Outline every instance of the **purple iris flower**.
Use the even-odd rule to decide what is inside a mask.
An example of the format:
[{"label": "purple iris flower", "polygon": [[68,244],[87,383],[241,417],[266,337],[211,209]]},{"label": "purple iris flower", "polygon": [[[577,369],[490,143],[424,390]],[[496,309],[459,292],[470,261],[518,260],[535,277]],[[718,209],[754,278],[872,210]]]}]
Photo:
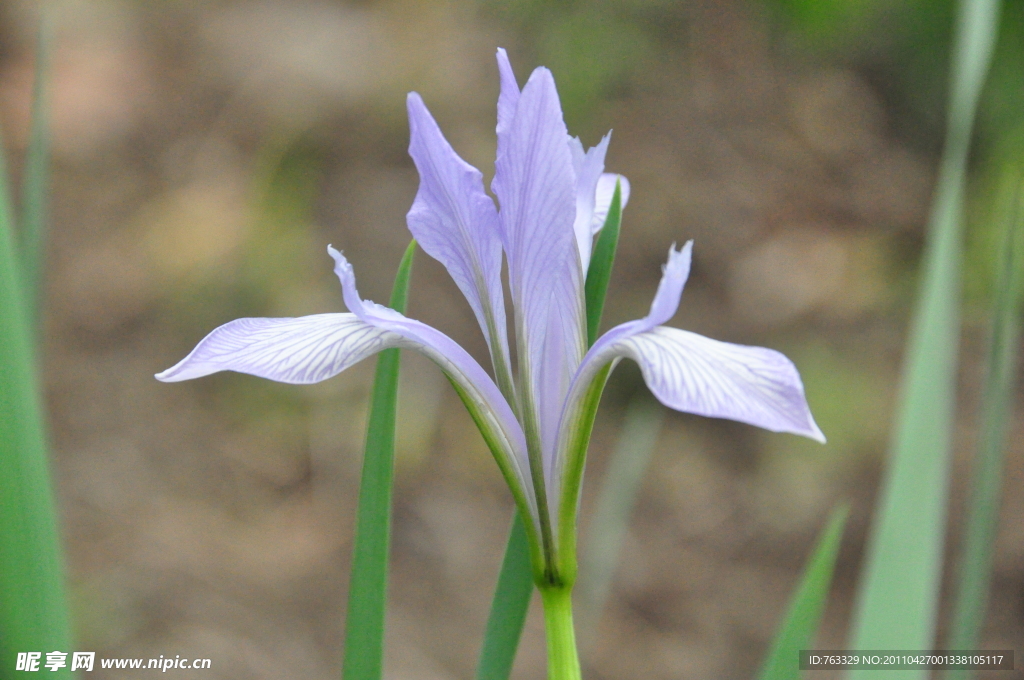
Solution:
[{"label": "purple iris flower", "polygon": [[[488,343],[493,372],[489,373],[459,345],[439,330],[360,297],[351,265],[341,253],[328,246],[349,312],[290,318],[244,318],[214,329],[184,360],[155,377],[163,381],[182,381],[229,369],[288,383],[305,384],[324,380],[383,349],[397,347],[421,351],[444,371],[479,425],[526,520],[537,580],[570,585],[575,577],[575,526],[583,464],[597,403],[610,370],[623,357],[637,361],[648,386],[661,402],[676,410],[744,422],[773,431],[790,432],[825,441],[808,408],[799,374],[788,358],[770,349],[729,344],[663,325],[675,314],[690,269],[692,241],[670,252],[648,316],[611,329],[587,350],[584,287],[594,236],[602,226],[617,186],[624,207],[630,188],[624,177],[603,172],[609,135],[589,151],[567,132],[551,72],[538,67],[520,91],[504,50],[499,50],[500,91],[497,121],[497,158],[492,189],[501,208],[484,190],[481,173],[461,159],[449,145],[418,94],[410,93],[407,101],[411,132],[410,153],[420,174],[420,187],[406,221],[420,247],[446,267],[472,308]],[[517,362],[513,372],[501,276],[503,254],[508,267]]]}]

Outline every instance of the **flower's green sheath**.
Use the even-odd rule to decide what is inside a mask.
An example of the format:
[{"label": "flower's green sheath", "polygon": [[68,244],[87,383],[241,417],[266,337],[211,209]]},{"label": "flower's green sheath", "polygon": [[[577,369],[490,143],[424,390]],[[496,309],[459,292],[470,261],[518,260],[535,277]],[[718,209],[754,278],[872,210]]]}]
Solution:
[{"label": "flower's green sheath", "polygon": [[[0,471],[0,577],[0,670],[5,677],[14,670],[17,652],[37,650],[70,650],[70,629],[66,604],[63,564],[51,485],[32,333],[23,285],[24,281],[16,250],[14,228],[7,200],[7,181],[0,157]],[[64,667],[52,677],[69,678],[71,673]]]},{"label": "flower's green sheath", "polygon": [[759,674],[759,680],[800,680],[801,676],[797,662],[800,650],[810,649],[826,604],[844,528],[849,512],[848,506],[844,505],[833,511],[805,570],[800,583],[789,604],[785,618],[775,638],[770,652]]},{"label": "flower's green sheath", "polygon": [[[888,467],[879,497],[877,519],[869,539],[866,562],[857,599],[849,649],[933,649],[944,542],[949,479],[950,437],[953,422],[959,322],[962,211],[968,152],[978,98],[987,73],[998,25],[999,7],[998,0],[963,0],[955,31],[946,143],[939,171],[923,259],[924,273],[908,342],[902,389]],[[898,680],[925,678],[926,670],[893,671]],[[851,671],[853,678],[875,678],[870,671]]]},{"label": "flower's green sheath", "polygon": [[[396,422],[400,350],[396,348],[382,351],[378,358],[373,389],[361,478],[347,614],[343,670],[343,680],[379,680],[382,676],[387,581],[391,515],[394,446]],[[414,239],[407,248],[399,266],[390,301],[391,308],[401,312],[405,311],[416,244]]]},{"label": "flower's green sheath", "polygon": [[[988,353],[988,367],[983,396],[981,434],[975,461],[961,553],[959,557],[959,579],[947,649],[976,649],[988,606],[992,563],[1002,485],[1008,418],[1013,406],[1021,329],[1021,308],[1024,283],[1024,187],[1015,174],[1011,196],[1012,205],[1005,220],[1002,262],[998,275],[992,333]],[[965,669],[949,671],[950,680],[968,680],[974,673]]]},{"label": "flower's green sheath", "polygon": [[[567,133],[551,71],[538,67],[520,90],[504,50],[497,51],[501,91],[498,99],[497,154],[492,188],[501,208],[484,192],[481,172],[458,158],[417,93],[409,94],[410,153],[420,174],[420,187],[406,221],[419,246],[445,266],[474,311],[490,350],[493,378],[461,347],[438,330],[359,297],[353,267],[341,253],[329,247],[349,312],[288,319],[238,319],[211,332],[184,360],[156,377],[169,382],[231,369],[294,384],[321,381],[376,352],[393,347],[416,349],[435,362],[445,373],[478,426],[510,487],[525,529],[511,535],[517,542],[524,534],[530,550],[512,544],[501,580],[515,596],[500,601],[525,606],[528,588],[513,575],[529,551],[530,569],[546,608],[551,680],[580,677],[571,618],[571,591],[576,575],[576,519],[586,451],[603,387],[613,367],[622,357],[636,360],[653,395],[671,408],[825,440],[809,412],[798,372],[789,360],[774,350],[729,344],[663,325],[675,314],[690,267],[692,242],[671,250],[648,315],[610,330],[590,345],[589,338],[598,323],[621,212],[628,202],[629,184],[624,177],[603,172],[610,134],[589,151]],[[502,630],[502,644],[484,646],[503,653],[481,661],[481,669],[507,672],[514,654],[518,625]],[[517,361],[516,380],[512,379],[502,279],[502,260],[507,263]],[[587,291],[583,274],[589,270],[595,235],[607,221],[615,226],[596,253],[605,263]]]}]

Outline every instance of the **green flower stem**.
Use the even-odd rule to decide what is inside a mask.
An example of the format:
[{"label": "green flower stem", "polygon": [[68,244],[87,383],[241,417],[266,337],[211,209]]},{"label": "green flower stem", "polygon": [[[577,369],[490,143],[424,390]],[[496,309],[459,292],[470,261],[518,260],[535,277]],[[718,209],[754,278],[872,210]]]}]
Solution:
[{"label": "green flower stem", "polygon": [[572,613],[571,587],[545,586],[540,588],[545,618],[548,664],[548,680],[581,680],[581,674],[577,651]]}]

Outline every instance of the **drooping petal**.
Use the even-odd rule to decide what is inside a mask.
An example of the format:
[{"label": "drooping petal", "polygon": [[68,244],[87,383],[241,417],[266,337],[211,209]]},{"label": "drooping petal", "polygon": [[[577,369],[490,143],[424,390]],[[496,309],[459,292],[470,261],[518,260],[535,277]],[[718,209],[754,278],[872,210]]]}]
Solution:
[{"label": "drooping petal", "polygon": [[604,167],[604,162],[611,133],[603,137],[600,143],[585,152],[579,138],[569,138],[569,144],[572,155],[577,184],[576,189],[576,209],[574,228],[582,271],[586,272],[588,268],[592,249],[593,237],[592,223],[594,218],[597,189]]},{"label": "drooping petal", "polygon": [[795,433],[824,442],[824,437],[811,415],[798,372],[790,360],[776,350],[721,342],[690,332],[663,326],[621,340],[613,346],[617,354],[634,359],[640,365],[646,384],[661,402],[673,409],[705,416],[725,418],[751,424],[771,431]]},{"label": "drooping petal", "polygon": [[458,156],[446,140],[418,94],[410,93],[407,101],[410,124],[410,153],[420,174],[419,190],[407,217],[409,229],[424,250],[444,265],[469,302],[488,342],[496,374],[511,386],[511,372],[503,294],[501,281],[502,247],[498,232],[497,213],[492,199],[484,192],[481,173]]},{"label": "drooping petal", "polygon": [[418,350],[438,365],[445,373],[477,407],[475,415],[485,420],[479,426],[498,442],[508,465],[519,482],[528,503],[534,503],[525,436],[515,414],[495,383],[482,367],[459,345],[445,334],[426,324],[409,318],[392,309],[361,298],[358,292],[352,266],[340,252],[329,246],[328,251],[335,261],[335,272],[341,282],[344,300],[349,310],[363,322],[375,328],[390,332],[402,338],[400,346]]},{"label": "drooping petal", "polygon": [[576,205],[575,174],[560,105],[551,72],[539,67],[533,73],[520,95],[512,121],[499,126],[499,154],[493,186],[500,203],[499,220],[509,266],[509,280],[516,313],[516,329],[520,370],[524,377],[526,419],[535,418],[537,396],[552,376],[572,376],[581,357],[565,354],[565,348],[583,346],[583,317],[574,315],[551,324],[555,294],[562,300],[582,300],[582,277],[569,268],[580,266],[573,228]]},{"label": "drooping petal", "polygon": [[610,362],[623,357],[631,358],[639,364],[648,386],[662,403],[677,410],[708,416],[732,419],[774,431],[791,432],[824,441],[807,405],[801,380],[793,364],[781,353],[766,348],[742,346],[713,340],[697,334],[660,325],[675,314],[690,269],[692,241],[678,251],[672,248],[650,311],[645,318],[612,328],[592,346],[575,377],[561,427],[565,429],[574,402],[589,386],[591,380]]},{"label": "drooping petal", "polygon": [[630,193],[630,185],[628,179],[623,175],[608,173],[603,173],[599,179],[597,185],[594,211],[591,226],[592,235],[598,233],[603,227],[608,214],[615,190],[616,182],[620,182],[620,209],[624,209],[629,201]]},{"label": "drooping petal", "polygon": [[160,381],[171,382],[187,380],[226,370],[240,372],[290,384],[309,384],[328,379],[377,352],[398,345],[403,340],[399,335],[368,325],[349,312],[292,318],[241,318],[221,326],[210,333],[179,363],[156,376]]}]

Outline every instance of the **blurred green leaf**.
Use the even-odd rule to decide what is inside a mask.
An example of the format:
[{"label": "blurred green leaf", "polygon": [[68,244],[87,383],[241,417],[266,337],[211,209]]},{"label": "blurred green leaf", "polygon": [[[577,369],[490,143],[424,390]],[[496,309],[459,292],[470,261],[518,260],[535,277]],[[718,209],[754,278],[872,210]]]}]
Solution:
[{"label": "blurred green leaf", "polygon": [[[16,251],[14,228],[7,200],[7,181],[0,152],[0,471],[0,580],[0,676],[9,677],[15,667],[17,651],[70,650],[70,630],[66,602],[63,563],[55,512],[31,328],[23,285],[25,281]],[[64,667],[53,677],[70,678],[70,672]]]},{"label": "blurred green leaf", "polygon": [[[346,623],[343,674],[344,680],[378,680],[382,677],[385,611],[391,520],[392,483],[400,349],[389,349],[379,353],[373,389],[360,487]],[[407,304],[410,278],[416,244],[413,240],[406,250],[397,273],[390,301],[391,308],[404,313]]]},{"label": "blurred green leaf", "polygon": [[[948,649],[973,649],[977,646],[988,603],[993,553],[1001,491],[1008,416],[1012,407],[1019,350],[1021,305],[1024,300],[1024,205],[1024,191],[1019,172],[1010,171],[1013,178],[1009,201],[1013,204],[1003,223],[1004,236],[998,278],[982,410],[981,437],[975,462],[959,567],[959,579]],[[966,680],[974,674],[966,670],[954,670],[949,675],[955,680]]]},{"label": "blurred green leaf", "polygon": [[776,5],[792,25],[803,33],[808,40],[815,44],[825,44],[843,39],[847,34],[863,26],[879,7],[879,0],[772,0],[771,4]]},{"label": "blurred green leaf", "polygon": [[773,643],[771,650],[760,672],[759,680],[799,680],[800,674],[797,661],[800,650],[809,649],[816,633],[826,604],[844,528],[850,509],[844,505],[833,512],[806,567],[799,586],[790,601],[786,615]]},{"label": "blurred green leaf", "polygon": [[45,264],[45,247],[47,231],[47,214],[49,179],[49,150],[50,144],[48,118],[51,39],[51,23],[48,12],[44,11],[38,35],[30,135],[22,189],[21,234],[24,289],[27,309],[34,327],[38,322],[41,302],[42,274]]},{"label": "blurred green leaf", "polygon": [[[934,642],[939,581],[941,574],[949,477],[950,437],[954,416],[961,275],[961,231],[966,164],[977,103],[991,57],[998,24],[999,3],[994,0],[966,0],[961,4],[953,56],[947,137],[927,233],[922,284],[910,334],[891,456],[879,497],[877,519],[870,536],[864,573],[857,600],[850,649],[931,649]],[[923,678],[927,671],[895,671],[900,679]],[[864,671],[853,671],[851,677],[860,677]]]},{"label": "blurred green leaf", "polygon": [[616,446],[611,455],[597,499],[596,507],[590,521],[585,548],[581,555],[579,578],[576,589],[581,644],[586,648],[593,643],[600,615],[609,594],[615,569],[619,563],[623,544],[639,491],[662,429],[665,410],[644,388],[631,401],[627,409],[621,433]]}]

